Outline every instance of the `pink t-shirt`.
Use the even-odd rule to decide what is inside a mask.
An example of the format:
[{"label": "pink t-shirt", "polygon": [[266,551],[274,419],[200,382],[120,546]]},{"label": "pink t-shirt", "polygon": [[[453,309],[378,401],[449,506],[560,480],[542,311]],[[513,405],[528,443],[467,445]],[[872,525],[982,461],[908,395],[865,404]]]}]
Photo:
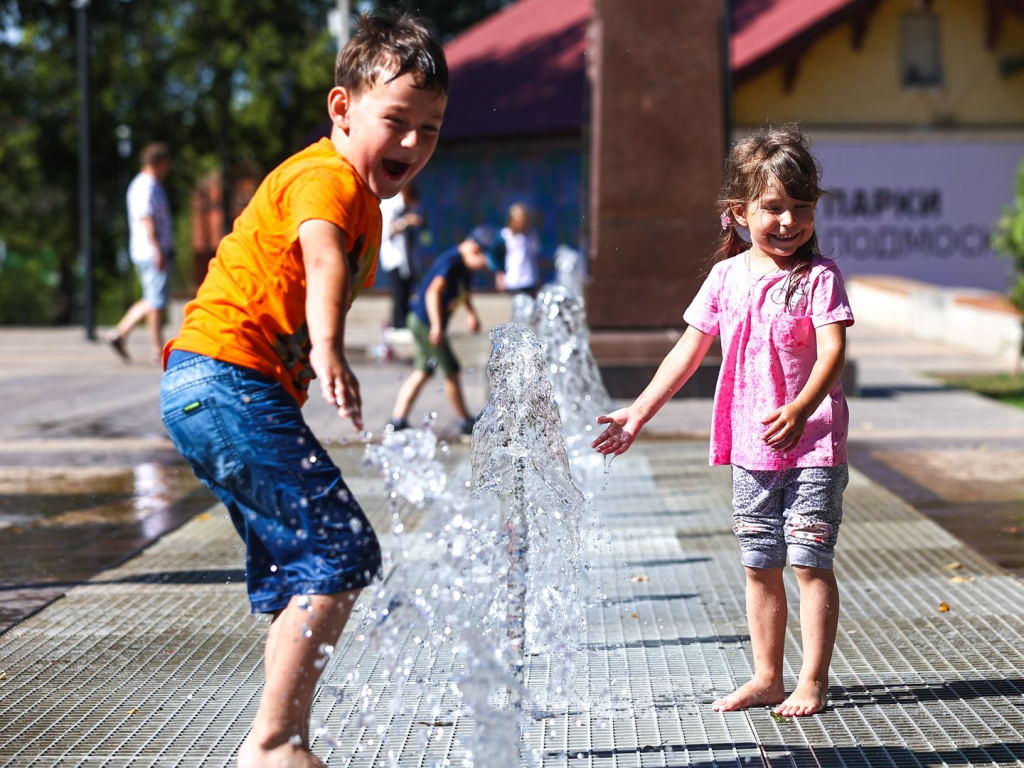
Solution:
[{"label": "pink t-shirt", "polygon": [[837,383],[808,421],[799,445],[787,455],[775,452],[762,442],[766,427],[760,421],[778,408],[793,401],[806,384],[817,358],[815,328],[837,322],[853,325],[853,316],[839,269],[832,260],[816,256],[787,307],[783,307],[788,271],[757,279],[748,272],[745,253],[716,264],[683,317],[687,323],[706,333],[721,336],[723,358],[714,401],[710,459],[712,465],[730,464],[752,470],[767,470],[841,465],[847,461],[846,444],[849,418],[848,407],[841,383]]}]

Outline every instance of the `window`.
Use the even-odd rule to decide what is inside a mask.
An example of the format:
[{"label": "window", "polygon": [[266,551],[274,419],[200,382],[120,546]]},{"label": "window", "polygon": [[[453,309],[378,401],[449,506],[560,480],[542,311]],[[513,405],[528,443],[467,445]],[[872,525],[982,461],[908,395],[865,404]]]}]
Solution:
[{"label": "window", "polygon": [[931,88],[942,87],[943,81],[940,48],[940,18],[933,12],[917,12],[904,15],[902,29],[902,53],[901,76],[903,88]]}]

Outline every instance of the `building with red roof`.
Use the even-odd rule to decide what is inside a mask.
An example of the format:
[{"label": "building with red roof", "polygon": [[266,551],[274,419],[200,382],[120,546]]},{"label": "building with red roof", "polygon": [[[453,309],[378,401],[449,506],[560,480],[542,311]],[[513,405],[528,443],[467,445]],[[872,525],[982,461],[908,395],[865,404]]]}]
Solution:
[{"label": "building with red roof", "polygon": [[[823,200],[819,228],[846,272],[875,271],[990,288],[1006,285],[1006,265],[987,250],[987,235],[999,212],[999,203],[1011,200],[1014,168],[1024,152],[1024,0],[731,0],[732,133],[739,135],[767,122],[798,121],[812,137],[825,169],[825,184],[840,191],[836,199]],[[481,220],[499,223],[510,202],[525,201],[534,209],[547,255],[561,242],[579,245],[585,211],[589,101],[587,50],[593,0],[518,0],[447,44],[452,93],[437,154],[420,178],[438,248],[455,240]]]}]

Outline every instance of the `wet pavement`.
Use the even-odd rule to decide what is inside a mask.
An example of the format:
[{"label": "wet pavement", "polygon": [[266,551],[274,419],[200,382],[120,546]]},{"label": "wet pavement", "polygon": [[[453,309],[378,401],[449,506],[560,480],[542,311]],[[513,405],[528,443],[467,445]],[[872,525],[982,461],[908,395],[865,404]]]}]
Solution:
[{"label": "wet pavement", "polygon": [[[602,768],[694,767],[831,768],[1023,765],[1024,759],[1024,585],[856,470],[852,471],[836,571],[843,602],[826,712],[816,716],[778,722],[763,707],[727,714],[712,711],[711,702],[751,675],[750,645],[743,601],[743,575],[732,534],[728,468],[706,466],[704,441],[644,441],[612,465],[606,487],[595,498],[605,542],[587,553],[599,589],[586,604],[588,628],[574,686],[589,705],[528,720],[523,766]],[[0,762],[16,766],[228,766],[248,729],[260,694],[265,621],[248,616],[237,535],[220,506],[213,507],[117,568],[106,571],[0,636]],[[312,747],[331,767],[462,765],[472,718],[459,710],[439,718],[421,689],[442,687],[457,669],[456,653],[429,654],[408,631],[401,650],[417,673],[417,685],[404,686],[387,676],[369,634],[362,599],[327,668],[312,712],[327,728]],[[387,548],[397,548],[377,479],[360,473],[361,448],[352,445],[331,449]],[[428,533],[411,524],[403,534],[403,549],[428,587],[437,550]],[[787,624],[786,685],[792,689],[800,663],[798,611],[792,610]],[[550,674],[548,658],[528,656],[527,685],[542,690]],[[364,681],[371,685],[377,719],[362,718]],[[470,453],[459,445],[448,460],[464,470]],[[797,604],[796,581],[787,569],[786,586],[791,604]]]},{"label": "wet pavement", "polygon": [[[44,329],[0,328],[0,473],[0,619],[0,633],[75,586],[130,557],[209,506],[214,497],[198,483],[167,437],[159,416],[159,369],[149,365],[145,336],[139,331],[129,340],[133,363],[124,365],[104,343],[88,343],[78,328]],[[350,337],[354,367],[366,394],[365,412],[368,429],[379,430],[386,423],[397,388],[411,369],[406,362],[376,362],[366,351],[380,342],[380,324],[375,311],[385,312],[385,304],[371,301],[371,308],[355,315]],[[470,361],[487,358],[486,336],[459,334],[458,345],[467,363],[465,379],[468,400],[479,408],[486,401],[486,376]],[[351,425],[338,419],[326,405],[314,398],[305,411],[317,435],[336,444],[355,438]],[[452,432],[455,422],[448,414],[441,385],[427,386],[417,407],[440,412],[439,428]],[[505,318],[506,306],[501,302],[494,321]]]},{"label": "wet pavement", "polygon": [[[144,335],[133,336],[130,349],[138,363],[123,365],[104,344],[84,342],[80,329],[0,329],[0,475],[0,595],[0,631],[84,579],[124,559],[182,523],[212,499],[178,458],[163,429],[158,412],[159,370],[148,365]],[[857,363],[862,396],[851,399],[851,464],[1005,568],[1024,576],[1024,412],[965,392],[945,389],[926,373],[1001,369],[993,360],[891,335],[860,323],[850,330],[850,358]],[[376,361],[372,353],[381,340],[380,324],[387,311],[387,299],[365,296],[355,305],[348,332],[351,356],[362,385],[367,428],[378,432],[387,420],[398,387],[409,371],[407,347],[390,362]],[[674,400],[644,432],[649,437],[706,437],[710,420],[709,400]],[[454,322],[455,343],[465,365],[464,382],[470,407],[480,407],[488,396],[484,365],[489,350],[485,334],[468,336]],[[354,439],[353,429],[314,396],[304,411],[318,437],[338,445]],[[451,434],[455,426],[438,381],[425,388],[417,413],[437,412],[440,430]],[[505,297],[480,296],[476,302],[487,328],[506,321],[512,312]]]},{"label": "wet pavement", "polygon": [[[0,562],[0,629],[60,592],[58,584],[73,583],[111,565],[179,524],[210,498],[182,463],[163,430],[158,411],[159,370],[148,365],[145,338],[138,332],[130,341],[135,364],[123,365],[103,343],[85,343],[79,329],[7,329],[0,329],[0,465],[0,544],[9,555]],[[850,330],[850,358],[856,362],[862,396],[851,399],[850,463],[1014,573],[1024,574],[1024,412],[968,393],[945,389],[927,372],[1000,370],[999,364],[986,358],[892,335],[860,323]],[[398,387],[409,371],[408,348],[397,347],[398,360],[375,362],[372,353],[381,340],[381,318],[387,317],[387,298],[363,297],[354,307],[348,330],[350,353],[362,385],[367,429],[378,432],[387,420]],[[706,437],[710,421],[710,400],[675,400],[645,429],[647,437]],[[464,382],[470,407],[481,407],[488,394],[484,365],[489,351],[485,334],[471,336],[461,331],[456,317],[453,336],[465,366]],[[356,437],[350,427],[314,396],[304,411],[319,438],[339,444]],[[449,433],[455,428],[439,381],[425,388],[416,412],[438,412],[438,428]],[[476,303],[487,328],[506,321],[512,312],[506,297],[480,296]]]},{"label": "wet pavement", "polygon": [[60,439],[48,438],[4,443],[4,449],[16,445],[19,451],[0,449],[0,548],[6,554],[0,561],[0,632],[72,587],[117,564],[210,505],[212,498],[185,468],[166,439]]},{"label": "wet pavement", "polygon": [[[1015,709],[1024,693],[1013,648],[998,637],[1023,631],[1013,605],[999,605],[1020,587],[978,553],[1021,576],[1024,566],[1024,411],[939,386],[928,371],[998,370],[990,360],[857,325],[850,332],[850,356],[858,365],[862,396],[851,399],[851,464],[861,475],[860,488],[875,488],[857,503],[864,526],[849,548],[852,568],[866,568],[856,599],[885,602],[902,618],[888,619],[859,608],[865,627],[850,626],[840,645],[845,661],[841,710],[861,713],[861,721],[830,721],[827,733],[793,749],[793,735],[762,719],[719,722],[673,702],[685,730],[699,726],[707,743],[740,734],[740,742],[715,742],[732,760],[789,750],[781,764],[835,765],[1020,764],[1024,742]],[[192,646],[209,678],[188,690],[204,692],[202,704],[184,705],[187,683],[164,683],[166,713],[155,717],[169,728],[180,704],[190,711],[194,741],[173,747],[183,754],[228,755],[257,695],[262,628],[246,617],[237,584],[242,573],[238,540],[165,436],[158,414],[159,371],[142,362],[124,366],[101,344],[85,344],[78,329],[0,330],[0,552],[0,655],[7,654],[0,675],[52,670],[45,685],[57,685],[61,674],[83,675],[108,655],[91,623],[104,606],[127,600],[125,611],[143,611],[154,583],[180,588],[150,617],[132,614],[138,628],[117,642],[141,659],[144,674],[163,675],[153,662]],[[658,485],[665,510],[649,509],[653,522],[665,519],[688,494],[712,493],[705,507],[726,516],[728,499],[715,472],[680,470],[680,462],[700,467],[710,418],[709,400],[672,401],[646,431],[645,457],[652,470],[639,470],[634,482]],[[367,426],[376,432],[386,421],[398,386],[411,369],[405,361],[375,362],[373,354],[387,302],[366,297],[359,302],[348,333],[364,395]],[[351,428],[314,397],[306,409],[307,420],[346,466],[372,514],[382,514],[373,484],[358,476],[361,451]],[[708,674],[722,687],[746,664],[741,615],[727,571],[699,574],[687,593],[719,582],[712,603],[736,608],[716,637],[728,659]],[[902,576],[908,589],[927,587],[926,594],[897,599],[890,565],[872,556],[871,547],[881,540],[896,552],[915,548],[920,531],[916,509],[957,538],[927,528],[932,553]],[[458,334],[468,400],[476,408],[486,401],[486,338]],[[680,764],[663,749],[654,763],[627,758],[654,741],[618,750],[602,733],[588,729],[586,754],[591,765]],[[117,745],[108,720],[136,699],[102,694],[105,704],[68,702],[67,708],[87,706],[88,733]],[[897,743],[889,719],[903,710],[865,710],[866,702],[917,706],[894,732],[906,736],[924,719],[947,735],[915,747]],[[728,528],[725,523],[691,531],[681,519],[671,531],[679,565]],[[36,708],[15,705],[7,714],[50,711],[49,725],[69,729],[46,693],[14,688],[0,676],[4,698],[28,696]],[[894,647],[876,648],[870,664],[856,660],[863,647],[854,631],[877,635],[881,628],[905,633]],[[418,412],[438,411],[440,430],[451,432],[453,424],[439,383],[426,387]],[[955,616],[939,628],[923,603],[904,617],[907,600],[950,600]],[[200,566],[170,567],[185,555],[175,549],[181,541],[218,553]],[[506,301],[477,301],[487,327],[505,321],[511,313]],[[999,668],[975,675],[960,658],[973,646]],[[214,587],[230,592],[231,608],[204,614]],[[956,587],[943,565],[967,565],[973,571]],[[209,720],[231,700],[244,703],[229,719]],[[24,732],[45,748],[45,718]],[[19,624],[23,618],[67,592],[70,598]],[[147,358],[141,334],[131,347],[138,360]],[[160,559],[159,576],[146,575],[150,556]],[[133,749],[149,755],[144,727]],[[910,650],[926,646],[939,649],[923,660]],[[636,648],[652,648],[662,640],[643,636]],[[54,637],[66,638],[55,646],[31,650],[33,642],[51,643]],[[349,641],[345,664],[363,652]],[[679,646],[703,649],[700,636]],[[216,671],[225,664],[237,671],[226,677]],[[864,751],[865,737],[882,746]],[[214,720],[220,741],[209,740]],[[723,764],[713,753],[703,764]],[[697,441],[678,443],[681,434]]]}]

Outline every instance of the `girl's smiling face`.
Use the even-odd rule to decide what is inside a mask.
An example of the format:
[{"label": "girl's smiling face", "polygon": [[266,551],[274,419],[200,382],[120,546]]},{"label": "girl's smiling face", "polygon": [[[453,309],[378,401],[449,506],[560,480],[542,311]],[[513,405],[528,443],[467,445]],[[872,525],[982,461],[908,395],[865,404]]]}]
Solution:
[{"label": "girl's smiling face", "polygon": [[732,211],[735,221],[749,230],[751,241],[757,255],[775,260],[791,258],[811,237],[814,232],[816,201],[797,200],[791,197],[777,182],[770,182],[759,199],[747,204],[745,208]]}]

